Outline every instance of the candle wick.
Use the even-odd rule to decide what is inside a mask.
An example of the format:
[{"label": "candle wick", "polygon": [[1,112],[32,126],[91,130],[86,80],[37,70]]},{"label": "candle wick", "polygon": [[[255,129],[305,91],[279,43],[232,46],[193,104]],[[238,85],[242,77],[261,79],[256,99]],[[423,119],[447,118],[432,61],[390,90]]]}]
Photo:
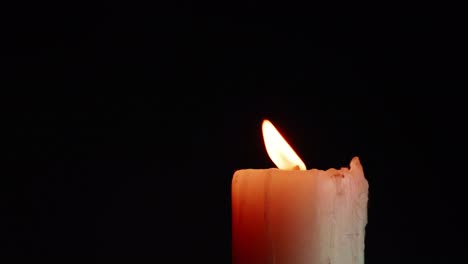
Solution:
[{"label": "candle wick", "polygon": [[295,165],[292,169],[293,170],[300,170],[300,166],[299,165]]}]

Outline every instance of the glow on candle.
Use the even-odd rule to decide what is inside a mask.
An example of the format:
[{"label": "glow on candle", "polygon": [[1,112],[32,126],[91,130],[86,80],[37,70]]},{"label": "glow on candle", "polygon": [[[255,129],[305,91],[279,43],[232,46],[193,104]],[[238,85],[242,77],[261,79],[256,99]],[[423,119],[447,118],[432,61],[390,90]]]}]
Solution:
[{"label": "glow on candle", "polygon": [[304,163],[279,132],[275,127],[270,121],[265,119],[262,124],[262,129],[264,142],[267,152],[269,156],[273,162],[279,169],[290,170],[297,169],[302,170],[306,170],[306,167]]},{"label": "glow on candle", "polygon": [[264,119],[262,127],[265,146],[269,156],[278,168],[254,169],[241,169],[234,172],[231,189],[232,205],[232,264],[257,264],[261,263],[280,264],[308,264],[312,263],[343,264],[364,264],[364,241],[367,216],[368,184],[358,157],[353,157],[348,167],[330,168],[326,170],[308,169],[302,161],[270,121]]}]

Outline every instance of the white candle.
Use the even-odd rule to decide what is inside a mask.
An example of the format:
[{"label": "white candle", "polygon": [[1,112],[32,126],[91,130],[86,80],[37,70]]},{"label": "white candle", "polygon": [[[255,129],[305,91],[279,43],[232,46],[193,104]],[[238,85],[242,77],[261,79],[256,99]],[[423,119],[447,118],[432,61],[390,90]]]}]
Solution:
[{"label": "white candle", "polygon": [[281,264],[364,264],[364,248],[365,228],[367,221],[368,182],[364,176],[363,169],[357,156],[352,159],[348,168],[322,170],[314,169],[307,170],[303,163],[269,121],[264,121],[263,129],[266,148],[269,155],[278,168],[260,169],[243,169],[235,172],[232,181],[232,256],[234,264],[258,264],[262,263]]}]

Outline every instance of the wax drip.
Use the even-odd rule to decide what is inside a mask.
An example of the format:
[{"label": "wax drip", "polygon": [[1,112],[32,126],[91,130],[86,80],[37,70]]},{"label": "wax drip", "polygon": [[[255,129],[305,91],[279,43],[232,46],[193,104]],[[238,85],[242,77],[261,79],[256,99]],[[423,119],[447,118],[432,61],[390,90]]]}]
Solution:
[{"label": "wax drip", "polygon": [[[241,223],[241,221],[243,218],[244,208],[246,203],[246,199],[245,196],[240,195],[238,199],[239,199],[239,208],[236,221],[239,227]],[[248,190],[249,186],[248,185],[248,181],[246,180],[239,180],[239,184],[236,184],[239,186],[238,189],[243,190]]]},{"label": "wax drip", "polygon": [[328,256],[329,260],[328,259],[329,263],[335,263],[336,259],[336,258],[333,253],[336,251],[336,243],[335,238],[337,230],[336,231],[337,219],[337,197],[339,194],[339,183],[340,179],[338,178],[338,174],[336,174],[331,176],[334,183],[336,194],[331,196],[332,202],[331,201],[332,207],[332,209],[329,221],[330,222],[330,226],[329,249],[332,254]]},{"label": "wax drip", "polygon": [[274,243],[271,230],[271,222],[270,207],[271,203],[270,198],[271,173],[267,173],[264,184],[264,218],[266,230],[267,242],[268,243],[267,248],[268,248],[267,261],[266,263],[271,264],[275,264],[276,262],[275,252],[274,247]]}]

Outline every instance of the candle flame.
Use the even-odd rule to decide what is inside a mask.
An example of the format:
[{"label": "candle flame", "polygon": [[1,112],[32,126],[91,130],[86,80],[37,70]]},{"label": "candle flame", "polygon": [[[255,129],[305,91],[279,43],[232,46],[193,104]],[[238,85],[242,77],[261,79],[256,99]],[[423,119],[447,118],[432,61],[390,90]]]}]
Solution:
[{"label": "candle flame", "polygon": [[298,169],[301,170],[306,170],[305,164],[290,146],[270,121],[265,119],[262,124],[262,128],[263,136],[264,141],[267,152],[270,158],[273,162],[279,169],[290,170]]}]

